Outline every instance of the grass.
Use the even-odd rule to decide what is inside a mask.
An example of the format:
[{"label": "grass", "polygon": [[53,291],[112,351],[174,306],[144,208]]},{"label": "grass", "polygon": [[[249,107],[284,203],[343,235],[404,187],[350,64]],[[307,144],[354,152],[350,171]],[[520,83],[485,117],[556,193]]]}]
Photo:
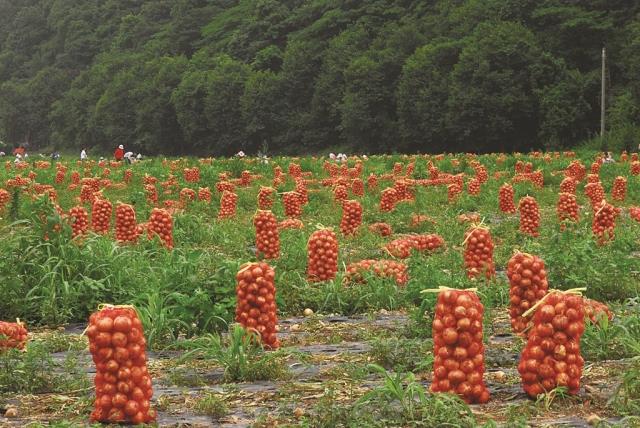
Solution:
[{"label": "grass", "polygon": [[46,334],[31,340],[31,344],[37,343],[41,343],[45,350],[50,353],[67,352],[76,352],[87,349],[88,345],[87,337],[67,334],[57,331],[46,332]]},{"label": "grass", "polygon": [[216,335],[210,335],[192,343],[191,349],[181,358],[181,362],[197,359],[205,359],[214,362],[223,367],[225,381],[251,381],[285,379],[290,375],[284,361],[290,356],[283,350],[269,352],[264,350],[256,334],[248,332],[240,326],[233,324],[225,341]]},{"label": "grass", "polygon": [[216,394],[209,393],[204,396],[199,398],[194,407],[194,411],[199,414],[209,416],[215,420],[221,419],[228,414],[229,410],[223,398]]},{"label": "grass", "polygon": [[394,372],[405,372],[428,371],[431,369],[433,362],[433,355],[431,352],[433,345],[432,341],[428,341],[416,339],[393,338],[377,339],[370,342],[372,350],[369,353],[371,360],[377,364],[385,368]]},{"label": "grass", "polygon": [[416,382],[412,374],[390,374],[380,366],[368,365],[370,370],[382,376],[383,383],[361,397],[354,403],[344,404],[336,399],[335,391],[327,390],[323,397],[311,412],[311,416],[304,419],[302,426],[317,427],[391,427],[414,426],[453,426],[462,428],[478,426],[476,419],[468,406],[457,397],[445,394],[428,394],[422,385]]},{"label": "grass", "polygon": [[68,355],[62,363],[55,362],[44,344],[35,342],[29,344],[24,352],[12,349],[0,353],[0,393],[29,394],[64,392],[89,388],[89,377],[78,368],[76,357],[72,354]]},{"label": "grass", "polygon": [[640,422],[637,418],[640,413],[640,358],[636,356],[631,367],[625,370],[620,383],[608,404],[618,413],[627,416],[636,416],[636,422]]},{"label": "grass", "polygon": [[[441,420],[424,412],[443,411],[442,420],[464,416],[459,423],[465,426],[466,407],[439,396],[419,397],[417,382],[406,373],[429,371],[431,327],[435,298],[420,291],[442,285],[454,288],[477,287],[485,309],[485,341],[495,330],[491,314],[504,312],[509,302],[508,285],[501,273],[494,282],[468,280],[463,269],[462,243],[469,224],[457,221],[460,214],[478,212],[490,229],[496,245],[494,257],[499,274],[516,249],[539,255],[545,262],[551,288],[565,289],[587,286],[587,296],[609,303],[617,314],[613,322],[587,326],[581,345],[585,358],[592,363],[606,359],[631,358],[640,354],[640,313],[636,308],[640,299],[640,259],[636,255],[640,225],[623,214],[618,220],[615,241],[598,247],[591,233],[592,214],[580,183],[577,194],[581,210],[578,224],[561,233],[554,210],[563,170],[572,159],[562,157],[548,161],[528,155],[508,156],[501,164],[495,156],[477,156],[492,176],[497,172],[507,176],[486,182],[479,196],[462,195],[456,202],[448,203],[444,186],[416,186],[416,201],[399,203],[393,212],[383,213],[377,209],[381,190],[393,183],[381,178],[378,188],[359,198],[364,207],[363,224],[356,237],[339,237],[339,272],[336,280],[314,284],[306,281],[307,239],[318,223],[338,229],[342,212],[329,189],[310,183],[310,202],[302,212],[303,229],[280,232],[282,258],[270,262],[276,273],[278,317],[299,317],[307,307],[319,314],[361,315],[375,313],[381,309],[405,312],[410,321],[390,332],[332,332],[321,341],[365,340],[373,345],[370,360],[395,374],[375,373],[379,379],[398,383],[414,397],[415,405],[386,395],[380,393],[354,407],[355,393],[345,402],[330,402],[330,391],[303,421],[308,426],[379,426],[385,423],[432,426]],[[30,327],[48,326],[54,328],[68,323],[85,322],[100,303],[135,304],[143,322],[149,347],[156,350],[171,348],[186,351],[187,356],[167,373],[168,381],[180,385],[202,385],[212,382],[199,371],[200,365],[214,365],[224,371],[222,382],[289,379],[288,361],[302,358],[290,349],[273,352],[262,349],[254,338],[229,325],[234,320],[236,273],[243,262],[255,260],[253,219],[259,185],[271,185],[273,165],[280,165],[286,173],[290,158],[274,158],[268,166],[247,160],[216,160],[210,165],[201,165],[201,182],[196,185],[184,182],[182,167],[198,165],[195,159],[185,159],[174,172],[158,158],[133,166],[133,181],[129,187],[112,186],[103,190],[107,199],[135,204],[139,222],[145,221],[153,207],[147,203],[141,184],[146,173],[164,181],[171,172],[178,177],[178,187],[166,195],[158,184],[160,202],[176,199],[181,187],[209,187],[215,192],[212,204],[194,202],[173,217],[176,248],[171,252],[144,238],[138,245],[120,246],[109,236],[89,235],[81,242],[71,240],[69,227],[54,231],[60,219],[52,205],[25,192],[12,191],[12,201],[0,213],[0,313],[3,319],[21,318]],[[411,277],[405,287],[398,287],[393,280],[368,277],[366,284],[343,285],[344,266],[363,259],[390,257],[380,248],[390,240],[371,233],[364,225],[380,221],[391,224],[395,233],[438,233],[447,245],[431,254],[414,253],[405,261]],[[11,391],[66,390],[82,376],[59,377],[47,353],[85,349],[85,339],[66,342],[66,335],[54,334],[34,341],[34,349],[21,356],[9,352],[0,359],[31,374],[12,380],[6,365],[1,387]],[[498,213],[497,196],[500,185],[511,178],[518,158],[544,170],[545,187],[539,190],[527,183],[514,183],[516,199],[528,194],[535,196],[542,209],[540,238],[523,237],[518,231],[518,216]],[[262,176],[249,188],[238,187],[238,216],[233,220],[216,221],[219,195],[214,190],[220,173],[227,171],[235,179],[246,169]],[[627,198],[621,206],[640,205],[640,178],[628,175],[628,164],[603,164],[600,175],[608,196],[611,183],[617,175],[629,176]],[[69,174],[78,168],[71,162],[65,182],[54,184],[55,168],[36,170],[38,183],[55,185],[59,206],[65,211],[77,204],[78,190],[69,190]],[[621,379],[617,398],[610,403],[611,412],[632,415],[637,411],[637,383],[629,376]],[[409,159],[396,155],[375,157],[364,163],[363,177],[388,173],[396,162],[408,163]],[[326,374],[336,381],[342,372],[352,382],[372,376],[361,362],[341,362]],[[445,173],[472,173],[467,156],[453,155],[440,161],[431,159]],[[317,180],[327,178],[322,159],[306,158],[297,161]],[[427,178],[426,158],[416,157],[415,179]],[[412,214],[426,215],[436,220],[411,227]],[[122,180],[123,169],[112,168],[111,178],[116,185]],[[278,199],[272,209],[279,219],[284,218],[283,206]],[[0,169],[0,184],[18,172]],[[588,167],[595,153],[580,152],[582,162]],[[294,182],[288,177],[278,192],[292,190]],[[100,175],[101,169],[96,166],[88,169],[88,175]],[[313,330],[312,321],[303,323],[303,330]],[[460,159],[460,166],[454,168],[451,157]],[[326,332],[318,328],[313,340]],[[521,419],[514,409],[513,421]]]},{"label": "grass", "polygon": [[584,334],[581,339],[581,349],[585,358],[589,360],[601,360],[630,358],[640,354],[640,314],[634,313],[630,314],[623,314],[610,321],[606,316],[601,316],[596,323],[587,322]]}]

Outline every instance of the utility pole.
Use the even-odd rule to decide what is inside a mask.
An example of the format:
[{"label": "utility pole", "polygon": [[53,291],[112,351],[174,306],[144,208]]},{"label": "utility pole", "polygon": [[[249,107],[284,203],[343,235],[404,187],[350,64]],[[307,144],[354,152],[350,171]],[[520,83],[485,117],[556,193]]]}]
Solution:
[{"label": "utility pole", "polygon": [[601,138],[604,138],[605,130],[605,108],[606,104],[605,99],[606,94],[605,83],[606,56],[606,50],[604,46],[602,49],[602,54],[601,77],[601,121],[600,134]]}]

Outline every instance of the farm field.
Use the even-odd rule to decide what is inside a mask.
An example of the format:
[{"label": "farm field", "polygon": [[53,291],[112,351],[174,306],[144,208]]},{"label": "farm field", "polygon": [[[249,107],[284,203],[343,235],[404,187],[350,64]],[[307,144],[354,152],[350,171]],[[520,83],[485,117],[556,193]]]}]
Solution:
[{"label": "farm field", "polygon": [[[0,350],[0,426],[75,426],[88,424],[96,398],[93,334],[87,323],[91,314],[108,305],[133,305],[142,324],[154,394],[151,403],[160,426],[307,426],[311,427],[418,426],[640,426],[640,165],[635,154],[617,155],[615,163],[604,163],[597,152],[527,154],[374,156],[337,163],[321,157],[257,159],[149,159],[132,165],[73,161],[6,164],[0,174],[0,321],[23,320],[30,334],[25,350]],[[550,367],[552,377],[567,381],[539,391],[529,385],[529,397],[521,382],[521,353],[541,367],[549,362],[533,356],[545,326],[575,338],[566,341],[566,353],[585,363],[579,372]],[[464,374],[458,367],[472,359],[471,344],[463,345],[460,323],[453,338],[446,318],[458,313],[478,329],[471,341],[484,348],[484,358]],[[582,315],[563,326],[544,318],[553,298],[587,312],[582,334]],[[489,398],[470,392],[481,365]],[[436,389],[454,383],[470,404],[454,395],[429,392],[435,381]],[[250,281],[274,284],[276,291],[252,296]],[[536,286],[542,291],[533,298],[525,297],[525,288]],[[565,346],[550,351],[557,359],[565,359]],[[609,313],[576,293],[607,305]],[[558,220],[559,198],[567,219]],[[450,372],[459,372],[466,381],[453,380]],[[247,333],[236,320],[259,333]],[[474,289],[461,294],[447,289]],[[475,295],[485,311],[476,310]],[[466,354],[446,356],[455,349]]]}]

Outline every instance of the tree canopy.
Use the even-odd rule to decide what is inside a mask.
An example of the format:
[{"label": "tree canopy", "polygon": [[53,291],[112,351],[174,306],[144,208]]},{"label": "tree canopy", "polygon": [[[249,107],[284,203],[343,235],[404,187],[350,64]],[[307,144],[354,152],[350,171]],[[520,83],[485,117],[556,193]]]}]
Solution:
[{"label": "tree canopy", "polygon": [[599,130],[600,51],[606,45],[609,58],[607,78],[611,132],[629,146],[640,136],[640,0],[345,0],[83,0],[0,0],[0,139],[6,143],[58,148],[98,147],[106,150],[120,143],[147,153],[228,155],[242,149],[250,154],[267,145],[272,153],[305,153],[336,146],[351,150],[378,152],[505,151],[571,147]]}]

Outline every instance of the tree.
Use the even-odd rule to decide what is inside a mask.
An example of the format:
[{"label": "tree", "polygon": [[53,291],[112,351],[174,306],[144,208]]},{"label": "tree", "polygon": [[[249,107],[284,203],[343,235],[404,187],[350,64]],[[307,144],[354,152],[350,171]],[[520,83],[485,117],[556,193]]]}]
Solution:
[{"label": "tree", "polygon": [[376,151],[394,150],[393,142],[397,141],[397,133],[395,113],[395,103],[392,85],[387,84],[385,72],[390,68],[384,56],[377,60],[367,55],[356,58],[351,63],[345,73],[345,93],[340,107],[341,117],[341,126],[344,140],[355,147],[366,147]]},{"label": "tree", "polygon": [[141,70],[136,64],[132,65],[116,73],[110,81],[105,90],[97,100],[93,115],[89,121],[89,125],[95,134],[97,142],[106,147],[114,147],[120,145],[130,145],[137,142],[136,133],[135,109],[139,102],[135,89],[141,74]]},{"label": "tree", "polygon": [[223,55],[215,59],[216,64],[213,69],[204,71],[198,70],[186,73],[181,82],[172,95],[172,101],[175,108],[178,120],[186,136],[193,143],[193,148],[201,151],[208,149],[217,154],[232,154],[239,150],[244,142],[245,132],[242,118],[241,99],[250,70],[248,66],[227,56]]},{"label": "tree", "polygon": [[315,126],[314,138],[309,141],[311,147],[320,147],[328,141],[333,142],[342,142],[343,135],[340,133],[341,121],[340,105],[343,100],[345,89],[345,72],[353,58],[367,49],[371,41],[370,36],[362,26],[355,26],[343,32],[332,40],[322,57],[322,65],[315,83],[313,96],[311,100],[311,120]]},{"label": "tree", "polygon": [[171,53],[176,54],[192,55],[196,49],[196,43],[199,39],[201,35],[200,29],[213,15],[216,8],[206,0],[174,0],[171,12],[171,20],[168,29],[168,39],[171,40],[173,47]]},{"label": "tree", "polygon": [[538,112],[538,100],[534,93],[536,83],[533,78],[533,71],[542,54],[533,34],[520,24],[507,22],[481,24],[460,52],[459,60],[452,71],[450,93],[446,106],[447,114],[445,119],[451,131],[452,138],[456,141],[460,148],[481,152],[521,150],[527,147],[535,147],[539,121]]},{"label": "tree", "polygon": [[265,142],[271,150],[278,150],[282,143],[283,134],[286,124],[286,107],[282,97],[284,81],[280,76],[270,71],[259,71],[251,74],[246,82],[244,93],[241,100],[242,116],[247,137],[247,145],[243,148],[254,154]]},{"label": "tree", "polygon": [[8,143],[13,144],[23,143],[29,139],[28,132],[29,127],[27,115],[27,107],[23,100],[26,98],[26,87],[17,81],[11,80],[0,85],[0,131],[0,139]]},{"label": "tree", "polygon": [[171,101],[175,111],[178,122],[185,136],[186,141],[191,142],[178,148],[178,154],[186,154],[192,146],[209,147],[214,147],[216,142],[215,136],[213,134],[205,112],[205,101],[207,97],[209,89],[209,79],[208,72],[198,70],[185,73],[176,89],[172,92]]},{"label": "tree", "polygon": [[448,123],[446,119],[452,72],[457,63],[463,47],[463,41],[444,40],[428,44],[420,48],[406,61],[398,87],[398,112],[399,122],[403,143],[403,148],[410,151],[419,150],[429,152],[441,152],[455,150],[453,145]]},{"label": "tree", "polygon": [[563,57],[571,67],[575,67],[581,70],[591,70],[598,67],[601,48],[607,39],[613,27],[613,22],[606,11],[588,10],[588,5],[577,4],[573,5],[568,5],[561,1],[555,0],[537,8],[532,13],[532,26],[545,30],[539,32],[542,45],[551,52]]},{"label": "tree", "polygon": [[625,91],[615,97],[609,111],[609,128],[608,149],[618,151],[624,150],[631,151],[636,150],[640,141],[640,109],[635,101],[633,96],[630,91]]},{"label": "tree", "polygon": [[575,70],[571,71],[562,68],[562,72],[558,74],[559,80],[536,91],[540,101],[540,114],[541,122],[538,134],[540,142],[548,149],[556,149],[569,147],[575,142],[587,137],[586,131],[588,127],[588,115],[591,111],[591,107],[585,98],[587,81],[582,74]]},{"label": "tree", "polygon": [[216,141],[215,147],[216,152],[229,155],[237,152],[243,146],[245,139],[245,129],[242,117],[241,99],[245,88],[245,83],[249,75],[250,67],[227,56],[221,56],[217,67],[209,73],[209,82],[208,93],[205,99],[204,111]]},{"label": "tree", "polygon": [[27,118],[29,129],[30,141],[37,147],[50,144],[50,138],[51,127],[48,115],[54,102],[62,96],[69,87],[71,80],[69,74],[62,70],[53,67],[49,67],[42,70],[32,79],[27,83],[26,88],[27,95],[24,99],[27,103]]},{"label": "tree", "polygon": [[[365,151],[474,151],[519,150],[571,146],[598,130],[600,49],[607,46],[611,114],[636,126],[628,105],[640,103],[640,2],[624,0],[435,0],[431,1],[387,0],[307,1],[299,0],[0,0],[0,132],[8,140],[65,146],[99,145],[109,149],[117,142],[137,145],[146,152],[230,154],[240,146],[251,151],[267,140],[272,149],[285,153],[313,152],[333,145]],[[627,129],[621,122],[615,129]]]},{"label": "tree", "polygon": [[284,147],[298,144],[302,141],[314,140],[313,134],[316,130],[310,112],[310,101],[313,96],[315,80],[320,66],[321,56],[323,49],[322,45],[315,43],[299,40],[292,40],[288,44],[284,54],[282,73],[282,78],[286,83],[284,93],[287,111],[287,133],[284,139]]},{"label": "tree", "polygon": [[140,147],[148,153],[164,153],[168,154],[187,153],[183,132],[178,120],[174,105],[171,101],[172,94],[180,83],[183,75],[188,68],[188,60],[183,56],[163,57],[152,60],[145,63],[142,71],[141,80],[135,88],[136,96],[138,102],[135,107],[136,117],[136,124],[135,131]]}]

